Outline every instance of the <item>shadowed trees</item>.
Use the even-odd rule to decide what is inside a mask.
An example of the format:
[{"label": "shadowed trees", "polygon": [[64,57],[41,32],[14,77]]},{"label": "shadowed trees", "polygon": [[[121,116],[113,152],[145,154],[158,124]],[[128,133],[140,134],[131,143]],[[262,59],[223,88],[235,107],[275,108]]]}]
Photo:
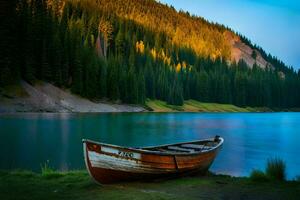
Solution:
[{"label": "shadowed trees", "polygon": [[[123,4],[117,1],[100,0],[68,1],[64,4],[60,4],[58,0],[29,1],[20,0],[2,4],[7,8],[4,12],[6,17],[1,18],[3,26],[0,31],[1,37],[1,54],[0,87],[23,78],[33,84],[37,80],[43,80],[48,81],[60,87],[69,88],[72,92],[91,99],[107,99],[124,103],[141,104],[145,103],[146,98],[163,100],[174,105],[182,105],[184,100],[193,99],[204,102],[228,103],[243,106],[265,106],[277,108],[300,107],[300,75],[287,67],[281,62],[267,55],[273,66],[262,69],[255,64],[251,69],[245,62],[231,63],[226,61],[228,50],[227,44],[222,35],[226,29],[219,25],[210,24],[202,19],[189,16],[184,13],[177,13],[172,9],[149,0],[145,1],[145,5],[140,8],[140,3],[134,4],[130,2]],[[202,30],[194,29],[192,36],[180,42],[180,38],[186,34],[184,28],[191,28],[197,25],[201,26]],[[206,35],[202,44],[196,47],[197,33]],[[151,5],[154,13],[141,11]],[[170,13],[174,18],[166,17],[164,12]],[[139,16],[138,10],[143,13],[143,17]],[[152,27],[162,27],[161,31]],[[126,12],[132,15],[126,17]],[[207,43],[209,37],[212,42]],[[161,19],[156,18],[161,15]]]}]

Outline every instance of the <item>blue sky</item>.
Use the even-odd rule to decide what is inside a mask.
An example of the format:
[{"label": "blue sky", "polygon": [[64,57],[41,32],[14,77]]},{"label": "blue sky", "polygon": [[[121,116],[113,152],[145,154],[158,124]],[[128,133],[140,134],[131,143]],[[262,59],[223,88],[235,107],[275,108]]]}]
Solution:
[{"label": "blue sky", "polygon": [[300,0],[215,0],[161,0],[161,2],[173,5],[177,10],[181,9],[205,18],[210,21],[221,23],[241,33],[250,39],[254,43],[259,45],[267,52],[277,57],[283,61],[288,65],[292,66],[297,69],[300,69]]}]

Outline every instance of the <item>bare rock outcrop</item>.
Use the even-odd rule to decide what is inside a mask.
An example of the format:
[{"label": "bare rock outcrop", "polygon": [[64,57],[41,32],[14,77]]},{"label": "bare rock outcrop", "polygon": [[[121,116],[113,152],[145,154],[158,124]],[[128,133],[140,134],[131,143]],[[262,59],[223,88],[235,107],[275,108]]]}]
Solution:
[{"label": "bare rock outcrop", "polygon": [[[231,32],[227,31],[226,34],[226,36],[231,45],[232,49],[231,56],[231,60],[237,62],[242,59],[243,60],[245,61],[250,68],[252,68],[255,62],[259,67],[260,67],[264,69],[269,65],[270,65],[262,56],[258,50],[253,49],[241,41],[240,37],[236,35]],[[255,54],[255,58],[254,59],[253,54]]]}]

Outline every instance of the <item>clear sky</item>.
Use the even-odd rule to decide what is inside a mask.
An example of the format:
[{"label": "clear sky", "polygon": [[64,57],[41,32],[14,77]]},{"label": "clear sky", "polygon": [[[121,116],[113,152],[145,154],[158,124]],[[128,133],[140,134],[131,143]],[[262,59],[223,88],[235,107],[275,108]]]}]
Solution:
[{"label": "clear sky", "polygon": [[181,9],[196,15],[201,16],[210,21],[221,23],[246,36],[254,43],[262,47],[266,52],[278,57],[280,60],[284,61],[287,65],[292,66],[296,69],[300,69],[300,0],[161,0],[161,2],[174,6],[177,10]]}]

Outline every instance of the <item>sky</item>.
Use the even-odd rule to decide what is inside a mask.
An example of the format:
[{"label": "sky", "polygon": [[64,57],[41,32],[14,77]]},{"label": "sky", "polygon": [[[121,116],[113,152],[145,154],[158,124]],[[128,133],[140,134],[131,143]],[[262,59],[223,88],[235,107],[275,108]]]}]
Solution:
[{"label": "sky", "polygon": [[259,45],[268,53],[270,53],[284,62],[289,66],[292,66],[296,69],[300,69],[300,0],[161,0],[162,3],[166,3],[169,5],[173,5],[177,10],[181,9],[190,13],[203,17],[208,20],[213,22],[217,22],[225,25],[247,37],[255,44]]}]

